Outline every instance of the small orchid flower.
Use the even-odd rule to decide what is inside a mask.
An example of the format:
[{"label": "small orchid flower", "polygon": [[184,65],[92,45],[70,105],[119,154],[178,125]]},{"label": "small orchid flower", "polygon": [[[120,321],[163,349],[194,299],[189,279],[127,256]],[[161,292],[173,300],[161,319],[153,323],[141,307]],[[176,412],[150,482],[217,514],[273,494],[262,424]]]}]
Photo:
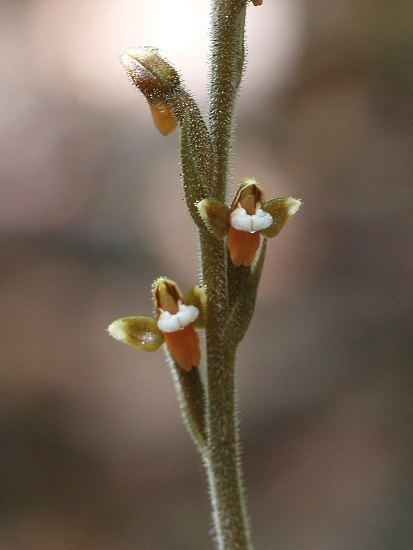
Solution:
[{"label": "small orchid flower", "polygon": [[227,236],[227,244],[232,262],[235,266],[250,265],[254,260],[261,241],[260,237],[271,238],[276,237],[290,217],[295,214],[302,202],[291,197],[279,198],[266,202],[261,187],[255,178],[246,178],[241,183],[230,208],[220,201],[213,199],[204,199],[197,204],[198,212],[207,225],[217,238],[221,239]]},{"label": "small orchid flower", "polygon": [[177,285],[172,281],[163,277],[156,280],[153,287],[153,294],[155,306],[155,315],[157,318],[157,326],[163,333],[167,347],[171,355],[182,369],[189,371],[195,366],[198,366],[200,361],[200,352],[199,339],[194,327],[194,321],[199,317],[199,309],[193,305],[185,305],[183,302],[183,296]]},{"label": "small orchid flower", "polygon": [[272,225],[274,220],[270,214],[261,208],[263,202],[265,202],[263,193],[257,182],[251,178],[242,182],[232,204],[230,212],[230,226],[227,238],[227,245],[229,250],[232,263],[237,266],[243,264],[249,266],[253,261],[260,244],[260,231],[266,229]]},{"label": "small orchid flower", "polygon": [[155,310],[155,318],[141,316],[124,318],[114,321],[108,328],[109,333],[116,339],[132,346],[142,351],[156,351],[164,342],[170,354],[182,370],[189,371],[200,364],[200,348],[198,335],[195,329],[195,323],[198,329],[203,325],[203,318],[202,311],[205,301],[204,288],[197,286],[193,287],[185,299],[174,281],[161,276],[153,285],[153,295]]}]

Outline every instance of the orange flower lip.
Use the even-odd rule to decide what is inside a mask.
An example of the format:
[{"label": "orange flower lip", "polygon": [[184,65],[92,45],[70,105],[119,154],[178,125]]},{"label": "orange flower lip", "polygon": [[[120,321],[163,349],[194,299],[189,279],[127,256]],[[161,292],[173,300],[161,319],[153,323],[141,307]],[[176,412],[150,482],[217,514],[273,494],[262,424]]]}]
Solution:
[{"label": "orange flower lip", "polygon": [[179,288],[175,282],[162,276],[154,282],[153,293],[155,305],[155,314],[157,327],[163,334],[167,348],[171,356],[183,370],[190,371],[194,366],[198,366],[200,361],[200,352],[199,339],[193,324],[198,317],[200,312],[196,306],[192,305],[187,305],[183,303],[183,296]]},{"label": "orange flower lip", "polygon": [[260,245],[260,236],[259,232],[253,232],[241,231],[231,226],[227,238],[227,245],[229,250],[232,263],[237,267],[241,265],[249,266],[253,261]]},{"label": "orange flower lip", "polygon": [[170,354],[179,366],[181,368],[186,371],[190,371],[193,367],[197,367],[200,362],[200,354],[199,337],[192,324],[192,323],[177,331],[164,333],[165,342]]}]

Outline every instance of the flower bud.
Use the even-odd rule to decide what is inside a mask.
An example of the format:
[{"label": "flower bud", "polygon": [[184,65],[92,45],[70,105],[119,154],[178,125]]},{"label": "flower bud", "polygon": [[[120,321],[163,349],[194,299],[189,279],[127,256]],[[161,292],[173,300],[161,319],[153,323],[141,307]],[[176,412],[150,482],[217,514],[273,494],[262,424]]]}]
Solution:
[{"label": "flower bud", "polygon": [[130,79],[135,87],[144,95],[148,102],[150,107],[153,120],[156,127],[162,134],[166,136],[176,129],[178,125],[178,121],[168,102],[172,98],[182,92],[181,81],[178,72],[161,56],[156,48],[148,47],[139,47],[129,49],[122,55],[121,62],[128,74]]},{"label": "flower bud", "polygon": [[180,77],[175,68],[159,54],[159,50],[152,47],[143,46],[129,49],[121,56],[121,62],[128,74],[132,82],[145,96],[150,103],[175,93],[181,89]]}]

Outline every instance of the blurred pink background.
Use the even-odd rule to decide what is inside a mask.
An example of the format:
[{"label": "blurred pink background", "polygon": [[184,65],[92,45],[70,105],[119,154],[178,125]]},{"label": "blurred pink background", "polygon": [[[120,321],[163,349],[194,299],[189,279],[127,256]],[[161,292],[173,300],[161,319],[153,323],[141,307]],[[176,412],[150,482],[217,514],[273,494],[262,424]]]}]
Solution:
[{"label": "blurred pink background", "polygon": [[[205,550],[212,548],[208,502],[201,463],[181,422],[170,377],[161,353],[145,355],[114,341],[104,332],[109,323],[120,316],[151,313],[150,283],[161,274],[175,279],[185,292],[197,279],[196,238],[181,198],[178,156],[179,133],[164,138],[154,130],[146,103],[131,87],[117,59],[128,45],[158,45],[182,72],[188,86],[205,107],[207,94],[209,1],[191,2],[0,0],[0,141],[0,362],[0,547],[5,550],[73,550]],[[245,176],[257,176],[269,198],[291,195],[303,199],[303,208],[278,238],[270,242],[254,322],[239,352],[240,409],[246,481],[255,547],[264,550],[407,550],[413,547],[413,409],[412,405],[413,323],[413,3],[402,1],[343,2],[264,0],[262,7],[248,7],[248,65],[238,105],[233,187]]]}]

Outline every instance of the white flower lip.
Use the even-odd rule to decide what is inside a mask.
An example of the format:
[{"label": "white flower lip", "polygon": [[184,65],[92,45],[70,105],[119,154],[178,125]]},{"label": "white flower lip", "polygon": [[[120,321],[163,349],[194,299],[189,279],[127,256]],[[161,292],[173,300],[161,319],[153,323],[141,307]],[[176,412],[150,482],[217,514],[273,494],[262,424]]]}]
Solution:
[{"label": "white flower lip", "polygon": [[238,206],[231,215],[230,223],[235,229],[252,233],[268,228],[273,222],[273,218],[268,212],[264,212],[258,205],[256,209],[255,214],[251,215],[247,214],[245,209],[240,206]]},{"label": "white flower lip", "polygon": [[157,324],[158,328],[163,332],[174,332],[180,330],[196,320],[199,314],[199,309],[192,305],[185,306],[182,302],[178,302],[178,311],[176,314],[172,314],[166,311],[161,310],[161,313],[158,319]]}]

